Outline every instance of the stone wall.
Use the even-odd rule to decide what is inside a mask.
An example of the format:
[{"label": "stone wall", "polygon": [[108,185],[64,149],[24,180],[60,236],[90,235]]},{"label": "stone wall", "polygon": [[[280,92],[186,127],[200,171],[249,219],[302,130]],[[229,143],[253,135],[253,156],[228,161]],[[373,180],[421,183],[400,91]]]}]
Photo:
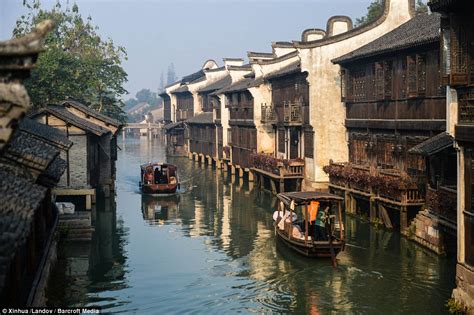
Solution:
[{"label": "stone wall", "polygon": [[456,269],[456,281],[457,287],[453,291],[453,298],[467,308],[467,314],[474,314],[474,269],[468,267],[458,262]]},{"label": "stone wall", "polygon": [[89,185],[89,179],[87,159],[87,135],[70,135],[69,139],[74,143],[69,151],[70,181],[70,186],[75,187],[84,187]]},{"label": "stone wall", "polygon": [[414,231],[413,236],[408,232],[408,236],[418,243],[422,245],[439,254],[444,254],[446,249],[443,240],[443,234],[440,230],[439,220],[435,217],[431,215],[427,209],[426,209],[419,212],[416,216],[412,223],[411,227],[408,229]]}]

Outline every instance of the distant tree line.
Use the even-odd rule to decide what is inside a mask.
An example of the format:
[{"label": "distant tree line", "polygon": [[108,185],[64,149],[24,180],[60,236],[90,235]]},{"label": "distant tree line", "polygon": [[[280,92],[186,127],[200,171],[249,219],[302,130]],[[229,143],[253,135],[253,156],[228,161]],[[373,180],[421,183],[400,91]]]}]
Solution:
[{"label": "distant tree line", "polygon": [[124,89],[124,84],[127,80],[127,74],[122,66],[122,61],[128,57],[125,48],[117,45],[109,38],[105,40],[98,34],[98,27],[93,25],[91,17],[83,18],[76,3],[69,7],[68,1],[64,7],[58,0],[51,10],[42,9],[40,0],[24,0],[23,5],[28,9],[28,13],[20,17],[17,21],[13,33],[14,37],[20,37],[31,31],[37,23],[50,18],[55,24],[55,28],[47,36],[45,42],[46,51],[40,54],[35,68],[32,72],[30,77],[25,83],[33,106],[39,107],[52,103],[58,103],[68,98],[72,98],[104,114],[122,121],[126,121],[126,116],[123,110],[124,103],[121,97],[128,92]]},{"label": "distant tree line", "polygon": [[[384,0],[374,0],[368,5],[366,15],[355,19],[355,27],[363,26],[372,22],[376,20],[380,16],[381,16],[384,10]],[[417,0],[415,8],[417,14],[424,13],[428,12],[428,8],[426,4],[421,0]]]}]

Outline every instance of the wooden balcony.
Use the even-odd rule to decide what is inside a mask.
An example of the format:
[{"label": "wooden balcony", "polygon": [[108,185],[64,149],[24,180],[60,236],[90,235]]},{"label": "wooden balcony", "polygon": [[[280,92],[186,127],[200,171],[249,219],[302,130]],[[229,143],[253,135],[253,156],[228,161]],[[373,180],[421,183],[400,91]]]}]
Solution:
[{"label": "wooden balcony", "polygon": [[261,122],[264,123],[269,123],[267,124],[276,123],[277,121],[277,117],[275,109],[273,105],[273,104],[268,105],[266,104],[262,104],[261,107]]},{"label": "wooden balcony", "polygon": [[303,160],[299,159],[290,160],[274,158],[272,155],[262,154],[255,154],[251,156],[250,163],[251,167],[250,170],[254,173],[256,178],[259,183],[260,187],[264,188],[266,182],[268,182],[270,186],[269,190],[275,193],[287,191],[301,190],[301,183],[304,177],[305,168],[305,164]]},{"label": "wooden balcony", "polygon": [[330,185],[334,188],[349,191],[364,196],[376,199],[380,201],[399,206],[418,205],[423,205],[425,201],[424,191],[419,189],[419,183],[423,183],[424,177],[416,176],[409,176],[394,169],[381,169],[371,168],[365,165],[357,165],[349,163],[332,163],[324,169],[328,173],[330,180]]},{"label": "wooden balcony", "polygon": [[450,187],[440,186],[436,188],[429,186],[427,190],[426,199],[426,205],[429,211],[443,220],[451,224],[456,225],[457,223],[457,194],[456,187]]}]

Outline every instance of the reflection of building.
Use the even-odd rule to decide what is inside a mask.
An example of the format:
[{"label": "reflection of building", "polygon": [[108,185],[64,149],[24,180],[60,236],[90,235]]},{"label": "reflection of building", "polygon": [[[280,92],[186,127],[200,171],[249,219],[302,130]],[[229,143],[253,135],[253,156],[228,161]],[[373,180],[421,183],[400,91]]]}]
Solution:
[{"label": "reflection of building", "polygon": [[142,211],[144,219],[148,221],[150,225],[158,224],[163,221],[170,220],[174,220],[178,219],[179,209],[179,205],[180,197],[177,193],[171,196],[157,196],[142,194]]}]

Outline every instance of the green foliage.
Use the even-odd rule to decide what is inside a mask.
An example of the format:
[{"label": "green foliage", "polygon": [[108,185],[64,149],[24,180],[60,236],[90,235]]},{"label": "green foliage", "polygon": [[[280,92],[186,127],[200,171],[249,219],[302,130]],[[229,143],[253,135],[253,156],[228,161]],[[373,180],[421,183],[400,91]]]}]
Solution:
[{"label": "green foliage", "polygon": [[[381,16],[384,10],[384,0],[374,0],[368,5],[366,15],[356,19],[355,23],[355,27],[363,26],[377,20],[377,18]],[[428,8],[426,4],[421,0],[417,0],[415,6],[415,10],[416,14],[428,13]]]},{"label": "green foliage", "polygon": [[355,25],[356,27],[371,23],[372,22],[376,20],[383,12],[384,8],[384,4],[383,0],[375,0],[371,2],[367,8],[367,13],[366,15],[356,19]]},{"label": "green foliage", "polygon": [[24,0],[23,4],[28,10],[28,14],[21,16],[17,21],[13,33],[14,37],[20,37],[31,31],[35,25],[44,20],[49,19],[54,21],[55,27],[47,36],[45,42],[45,51],[39,57],[30,79],[25,83],[34,106],[40,107],[50,103],[58,103],[68,98],[74,99],[87,105],[96,110],[124,122],[126,118],[122,109],[124,104],[121,98],[126,92],[123,85],[127,80],[127,75],[122,66],[122,61],[127,55],[124,47],[116,46],[111,39],[103,40],[97,32],[98,28],[92,24],[91,17],[83,19],[76,4],[71,7],[63,7],[59,0],[51,10],[46,10],[41,7],[39,0]]},{"label": "green foliage", "polygon": [[450,298],[445,305],[447,307],[449,314],[461,315],[466,314],[466,310],[464,306],[460,303],[455,300],[456,299]]}]

